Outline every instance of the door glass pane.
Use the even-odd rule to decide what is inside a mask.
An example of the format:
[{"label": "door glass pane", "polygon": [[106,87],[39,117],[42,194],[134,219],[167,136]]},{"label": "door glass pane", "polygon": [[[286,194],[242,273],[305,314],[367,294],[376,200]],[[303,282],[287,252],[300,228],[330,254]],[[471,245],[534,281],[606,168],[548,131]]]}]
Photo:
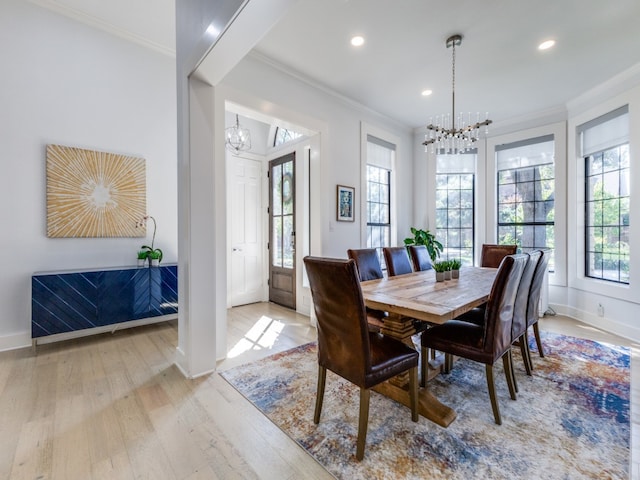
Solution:
[{"label": "door glass pane", "polygon": [[282,211],[285,215],[293,213],[294,203],[293,167],[293,161],[283,163],[282,196],[283,207]]},{"label": "door glass pane", "polygon": [[289,215],[282,217],[283,227],[282,236],[282,242],[283,246],[282,251],[282,266],[285,268],[293,268],[294,262],[294,251],[293,222],[293,215]]},{"label": "door glass pane", "polygon": [[274,217],[272,223],[273,229],[272,248],[273,256],[272,260],[273,266],[281,267],[283,266],[282,247],[282,217]]},{"label": "door glass pane", "polygon": [[272,182],[273,186],[272,197],[273,215],[282,215],[282,165],[278,165],[273,167],[272,174]]}]

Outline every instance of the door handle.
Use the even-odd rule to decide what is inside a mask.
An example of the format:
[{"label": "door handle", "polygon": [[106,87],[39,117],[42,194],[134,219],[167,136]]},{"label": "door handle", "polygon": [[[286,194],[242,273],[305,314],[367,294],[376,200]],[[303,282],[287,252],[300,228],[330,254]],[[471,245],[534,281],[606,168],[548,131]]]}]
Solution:
[{"label": "door handle", "polygon": [[242,251],[242,249],[240,248],[235,247],[231,249],[233,250],[231,251]]}]

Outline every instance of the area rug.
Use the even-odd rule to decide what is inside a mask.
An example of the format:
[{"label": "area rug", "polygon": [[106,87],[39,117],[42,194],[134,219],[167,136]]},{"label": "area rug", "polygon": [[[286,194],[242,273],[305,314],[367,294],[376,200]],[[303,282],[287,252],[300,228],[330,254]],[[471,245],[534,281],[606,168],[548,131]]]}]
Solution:
[{"label": "area rug", "polygon": [[328,371],[322,416],[317,426],[313,422],[317,375],[316,343],[310,343],[250,364],[223,371],[221,375],[278,426],[314,457],[331,473],[339,479],[565,479],[595,478],[625,479],[629,477],[630,433],[629,349],[571,337],[543,332],[544,358],[538,356],[532,343],[534,370],[532,377],[526,377],[519,352],[513,351],[519,390],[517,402],[510,399],[501,365],[496,367],[495,378],[503,424],[498,427],[494,422],[487,390],[484,366],[464,360],[457,361],[451,373],[437,377],[427,385],[434,395],[457,412],[457,419],[446,429],[421,417],[418,423],[411,422],[409,409],[375,392],[371,396],[368,433],[364,461],[358,462],[355,458],[359,401],[359,389]]}]

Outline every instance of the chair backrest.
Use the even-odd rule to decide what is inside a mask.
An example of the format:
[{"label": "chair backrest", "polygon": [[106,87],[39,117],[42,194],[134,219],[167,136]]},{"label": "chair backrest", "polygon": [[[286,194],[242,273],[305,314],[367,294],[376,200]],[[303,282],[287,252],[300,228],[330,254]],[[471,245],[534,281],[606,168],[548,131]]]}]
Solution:
[{"label": "chair backrest", "polygon": [[383,247],[383,253],[387,269],[388,276],[392,276],[401,275],[414,272],[413,271],[407,251],[405,247]]},{"label": "chair backrest", "polygon": [[549,256],[548,252],[540,251],[541,255],[538,261],[536,268],[534,272],[529,294],[527,310],[527,326],[531,326],[538,321],[539,313],[539,303],[542,285],[543,283],[545,274],[548,268]]},{"label": "chair backrest", "polygon": [[498,268],[503,258],[509,255],[515,254],[517,250],[517,245],[506,245],[486,244],[482,244],[481,261],[481,267],[485,267]]},{"label": "chair backrest", "polygon": [[364,386],[365,375],[371,370],[369,335],[365,307],[356,265],[354,260],[332,259],[306,256],[304,260],[308,276],[317,322],[318,346],[318,364],[328,369],[359,386]]},{"label": "chair backrest", "polygon": [[376,247],[369,249],[351,249],[347,250],[348,257],[354,260],[356,264],[360,280],[361,281],[373,280],[383,278],[383,275]]},{"label": "chair backrest", "polygon": [[428,250],[425,245],[410,245],[409,248],[409,252],[413,265],[414,271],[423,271],[427,270],[432,269],[432,265]]},{"label": "chair backrest", "polygon": [[529,258],[524,269],[517,292],[514,307],[514,313],[512,329],[512,342],[522,336],[527,329],[527,315],[529,295],[535,270],[542,252],[536,249],[528,254]]},{"label": "chair backrest", "polygon": [[528,259],[528,254],[506,256],[501,263],[493,283],[485,311],[485,328],[483,342],[483,351],[491,356],[493,362],[500,358],[512,345],[511,332],[515,300],[520,280]]}]

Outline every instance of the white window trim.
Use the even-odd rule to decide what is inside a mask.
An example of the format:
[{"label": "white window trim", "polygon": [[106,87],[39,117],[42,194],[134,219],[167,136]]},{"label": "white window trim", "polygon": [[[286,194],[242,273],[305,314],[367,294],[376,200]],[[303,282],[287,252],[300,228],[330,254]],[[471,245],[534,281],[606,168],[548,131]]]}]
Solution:
[{"label": "white window trim", "polygon": [[361,144],[360,153],[361,161],[360,190],[360,216],[360,244],[362,248],[366,248],[367,242],[367,220],[366,216],[367,208],[367,139],[369,135],[394,145],[396,150],[392,160],[390,179],[390,240],[391,246],[397,245],[397,190],[396,173],[397,159],[400,155],[400,139],[396,136],[384,130],[361,121]]},{"label": "white window trim", "polygon": [[[555,186],[554,191],[555,217],[555,272],[549,275],[549,284],[563,286],[567,286],[567,215],[567,191],[564,187],[567,183],[567,147],[566,125],[564,121],[548,125],[516,132],[510,134],[487,138],[487,154],[485,163],[486,169],[486,184],[485,233],[485,243],[495,243],[497,236],[497,206],[496,169],[495,150],[498,145],[506,144],[549,135],[554,135]],[[479,216],[478,221],[482,221]]]},{"label": "white window trim", "polygon": [[[567,186],[569,201],[567,211],[571,222],[568,226],[568,243],[569,247],[568,258],[569,271],[568,286],[574,289],[636,303],[640,297],[640,283],[637,278],[640,267],[640,254],[632,248],[630,259],[630,281],[628,285],[584,276],[585,257],[584,186],[585,179],[583,158],[581,156],[577,127],[625,105],[629,105],[629,150],[634,157],[640,150],[640,119],[634,106],[640,106],[640,87],[620,95],[586,111],[568,118],[568,178],[572,179]],[[633,213],[637,198],[640,185],[640,168],[634,168],[634,161],[632,156],[630,175],[630,190],[632,194],[630,205],[630,239],[640,238],[640,225]]]}]

